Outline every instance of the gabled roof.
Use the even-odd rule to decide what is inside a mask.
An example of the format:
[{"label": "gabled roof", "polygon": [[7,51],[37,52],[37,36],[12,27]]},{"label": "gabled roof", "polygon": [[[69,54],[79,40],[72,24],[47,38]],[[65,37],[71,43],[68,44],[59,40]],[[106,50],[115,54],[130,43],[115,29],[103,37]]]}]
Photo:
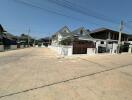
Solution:
[{"label": "gabled roof", "polygon": [[108,30],[108,29],[103,27],[101,28],[100,28],[90,31],[90,34],[102,31]]},{"label": "gabled roof", "polygon": [[11,40],[16,39],[18,38],[10,33],[7,33],[7,32],[3,34],[3,37]]},{"label": "gabled roof", "polygon": [[60,29],[57,33],[61,33],[65,32],[65,30],[69,31],[67,33],[71,32],[67,26],[64,26],[64,27]]},{"label": "gabled roof", "polygon": [[[89,33],[91,33],[83,27],[78,28],[75,30],[71,32],[67,26],[64,26],[64,27],[59,30],[59,31],[55,33],[56,34],[52,36],[54,36],[54,39],[58,37],[55,36],[59,34],[63,36],[63,38],[68,37],[76,37],[80,38],[93,39],[90,35]],[[83,31],[83,34],[80,34],[81,30]],[[63,30],[65,30],[69,31],[67,32]]]},{"label": "gabled roof", "polygon": [[0,32],[6,32],[2,26],[0,23]]},{"label": "gabled roof", "polygon": [[55,38],[53,39],[57,38],[56,35],[60,34],[64,37],[66,37],[70,35],[71,37],[71,32],[67,26],[65,26],[63,27],[52,36],[53,37]]},{"label": "gabled roof", "polygon": [[[88,31],[83,27],[81,27],[77,29],[72,32],[73,34],[79,36],[81,38],[89,38],[94,39],[90,36],[89,31]],[[83,34],[80,34],[81,29],[83,32]],[[79,34],[78,35],[78,33],[79,33]]]},{"label": "gabled roof", "polygon": [[72,31],[72,33],[77,34],[79,33],[77,32],[81,32],[79,31],[84,30],[84,27],[80,27],[80,28],[75,29],[77,30]]}]

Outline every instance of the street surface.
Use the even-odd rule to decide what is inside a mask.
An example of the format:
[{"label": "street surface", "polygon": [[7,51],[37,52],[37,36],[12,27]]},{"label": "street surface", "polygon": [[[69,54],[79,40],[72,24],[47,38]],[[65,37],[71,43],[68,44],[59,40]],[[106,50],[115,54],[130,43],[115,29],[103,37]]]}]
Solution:
[{"label": "street surface", "polygon": [[58,55],[53,51],[48,48],[27,48],[23,49],[5,52],[0,52],[0,100],[132,100],[132,54],[110,55],[106,54],[98,55],[87,55],[67,57],[63,57]]}]

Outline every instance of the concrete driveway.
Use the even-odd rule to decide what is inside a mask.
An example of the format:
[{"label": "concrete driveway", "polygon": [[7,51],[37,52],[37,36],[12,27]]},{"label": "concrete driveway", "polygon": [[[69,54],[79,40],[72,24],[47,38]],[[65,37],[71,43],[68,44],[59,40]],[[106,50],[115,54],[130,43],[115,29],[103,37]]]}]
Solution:
[{"label": "concrete driveway", "polygon": [[47,48],[28,48],[26,49],[17,50],[6,52],[0,53],[0,100],[132,100],[132,55],[128,54],[114,55],[102,55],[84,56],[62,57],[58,55],[53,51]]}]

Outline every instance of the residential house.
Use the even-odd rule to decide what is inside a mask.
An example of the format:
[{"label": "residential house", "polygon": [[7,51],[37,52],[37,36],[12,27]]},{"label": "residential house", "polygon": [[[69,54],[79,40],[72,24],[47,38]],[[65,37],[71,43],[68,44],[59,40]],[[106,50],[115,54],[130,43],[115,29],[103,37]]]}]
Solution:
[{"label": "residential house", "polygon": [[[95,53],[95,45],[94,40],[89,34],[88,30],[87,30],[83,27],[77,29],[73,31],[72,31],[66,26],[62,28],[58,31],[52,36],[52,46],[63,46],[65,48],[64,50],[63,48],[64,52],[67,46],[71,51],[70,50],[70,55],[73,54],[87,54],[88,52],[88,51],[93,53],[94,51]],[[67,55],[69,53],[68,50],[66,52],[68,53],[63,53]],[[61,51],[62,51],[62,50],[58,50]]]},{"label": "residential house", "polygon": [[17,40],[16,36],[13,35],[4,30],[5,29],[1,26],[3,25],[0,25],[0,40],[1,48],[0,46],[1,50],[0,51],[2,51],[10,49],[17,49]]},{"label": "residential house", "polygon": [[33,46],[35,40],[30,36],[29,36],[25,34],[20,34],[22,35],[18,37],[18,48],[22,48],[30,46]]},{"label": "residential house", "polygon": [[37,48],[38,47],[49,47],[47,46],[51,45],[51,38],[49,37],[44,37],[46,38],[41,38],[35,42]]},{"label": "residential house", "polygon": [[[118,41],[119,33],[120,32],[105,28],[100,28],[92,31],[88,30],[83,27],[77,29],[73,31],[69,30],[70,29],[66,26],[65,26],[55,33],[52,37],[52,47],[58,47],[57,50],[61,54],[67,55],[70,52],[70,55],[75,54],[87,54],[104,53],[117,53],[118,45]],[[128,38],[128,34],[124,33],[122,33],[122,39],[121,37],[122,44],[121,48],[122,52],[128,52],[129,47]],[[64,50],[67,53],[63,53]],[[65,49],[68,47],[68,50]],[[60,48],[61,46],[61,50]],[[70,47],[70,51],[69,50]]]},{"label": "residential house", "polygon": [[0,51],[4,51],[3,40],[3,33],[6,32],[0,23]]},{"label": "residential house", "polygon": [[[96,46],[98,53],[103,53],[110,52],[115,53],[117,52],[118,44],[119,33],[120,32],[116,31],[106,28],[101,28],[94,30],[90,32],[90,34],[93,38],[97,39],[101,39],[100,40],[96,42]],[[121,49],[122,52],[128,52],[129,47],[128,40],[128,34],[124,33],[122,33],[121,40],[122,44]]]}]

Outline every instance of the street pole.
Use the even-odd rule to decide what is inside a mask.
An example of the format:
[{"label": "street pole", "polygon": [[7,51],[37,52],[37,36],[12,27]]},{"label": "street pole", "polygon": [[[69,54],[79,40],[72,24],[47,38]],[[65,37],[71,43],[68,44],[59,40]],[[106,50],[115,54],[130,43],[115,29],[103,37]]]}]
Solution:
[{"label": "street pole", "polygon": [[120,53],[121,45],[121,37],[124,25],[124,22],[122,21],[121,20],[119,33],[118,44],[118,49],[117,53]]},{"label": "street pole", "polygon": [[36,43],[36,38],[34,38],[34,48]]},{"label": "street pole", "polygon": [[29,46],[29,40],[30,28],[28,30],[28,48]]},{"label": "street pole", "polygon": [[48,45],[50,45],[51,41],[50,38],[51,40],[50,32],[49,34],[49,41]]}]

